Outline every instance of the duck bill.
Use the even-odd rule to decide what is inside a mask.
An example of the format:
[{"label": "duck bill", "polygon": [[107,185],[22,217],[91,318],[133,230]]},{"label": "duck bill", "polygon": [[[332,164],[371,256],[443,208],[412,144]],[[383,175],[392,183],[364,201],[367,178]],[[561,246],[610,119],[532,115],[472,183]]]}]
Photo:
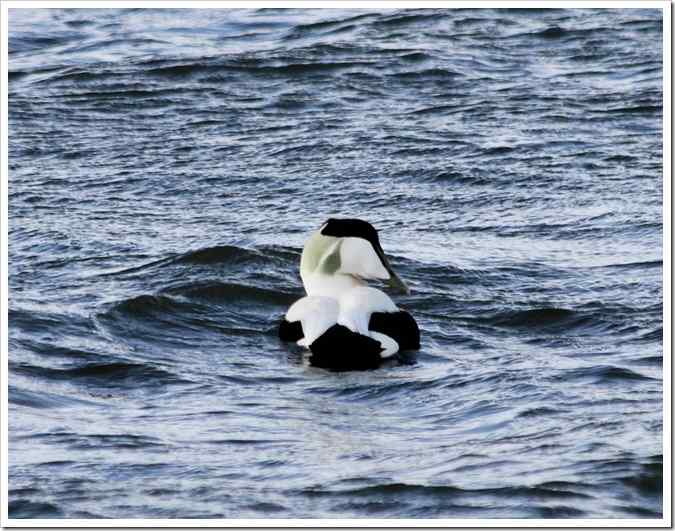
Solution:
[{"label": "duck bill", "polygon": [[390,274],[389,285],[394,288],[399,290],[402,293],[407,295],[410,294],[410,289],[400,277],[392,270],[388,269]]},{"label": "duck bill", "polygon": [[376,251],[384,267],[389,274],[388,282],[390,287],[394,288],[398,290],[404,294],[410,294],[410,289],[400,277],[395,273],[384,254],[379,245]]}]

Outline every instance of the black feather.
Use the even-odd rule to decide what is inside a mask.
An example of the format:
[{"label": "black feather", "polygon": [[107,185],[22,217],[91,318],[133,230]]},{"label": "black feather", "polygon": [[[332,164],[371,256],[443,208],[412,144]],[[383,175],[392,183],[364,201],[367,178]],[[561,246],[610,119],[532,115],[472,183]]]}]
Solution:
[{"label": "black feather", "polygon": [[283,316],[280,322],[278,331],[280,339],[284,341],[291,341],[295,342],[303,338],[304,336],[303,330],[300,321],[292,322],[287,321]]},{"label": "black feather", "polygon": [[412,315],[405,311],[397,312],[378,312],[372,314],[369,323],[369,330],[381,333],[390,337],[396,341],[399,346],[399,350],[420,349],[420,333],[419,328]]},{"label": "black feather", "polygon": [[308,359],[312,365],[336,371],[363,370],[374,369],[380,366],[382,360],[381,353],[383,349],[378,341],[366,336],[353,332],[341,325],[334,325],[323,334],[310,345],[312,356]]},{"label": "black feather", "polygon": [[320,233],[326,236],[341,237],[354,237],[364,239],[371,243],[375,249],[381,249],[378,234],[375,228],[368,222],[358,219],[343,219],[329,218]]}]

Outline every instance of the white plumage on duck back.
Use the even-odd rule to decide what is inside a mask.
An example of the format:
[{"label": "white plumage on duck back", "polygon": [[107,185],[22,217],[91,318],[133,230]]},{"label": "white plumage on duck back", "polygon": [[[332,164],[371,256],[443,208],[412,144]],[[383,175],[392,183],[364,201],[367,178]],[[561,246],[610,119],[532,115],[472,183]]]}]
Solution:
[{"label": "white plumage on duck back", "polygon": [[369,335],[369,321],[372,314],[376,312],[395,312],[399,311],[397,307],[391,299],[383,292],[377,289],[370,287],[356,287],[345,292],[339,299],[339,309],[338,324],[345,326],[354,332],[365,335]]},{"label": "white plumage on duck back", "polygon": [[343,326],[354,333],[369,337],[379,342],[383,350],[380,356],[387,357],[397,353],[400,347],[395,340],[383,334],[369,330],[369,321],[374,312],[398,312],[399,310],[390,298],[383,292],[371,287],[357,287],[348,290],[338,299],[322,296],[306,296],[295,302],[289,309],[285,317],[288,322],[300,322],[304,336],[297,341],[298,345],[309,348],[316,339],[333,326],[338,324]]},{"label": "white plumage on duck back", "polygon": [[322,296],[306,296],[295,302],[289,309],[286,314],[286,320],[290,322],[300,322],[302,327],[303,335],[302,339],[297,341],[298,345],[308,347],[327,330],[337,323],[339,315],[339,305],[337,300],[333,298]]}]

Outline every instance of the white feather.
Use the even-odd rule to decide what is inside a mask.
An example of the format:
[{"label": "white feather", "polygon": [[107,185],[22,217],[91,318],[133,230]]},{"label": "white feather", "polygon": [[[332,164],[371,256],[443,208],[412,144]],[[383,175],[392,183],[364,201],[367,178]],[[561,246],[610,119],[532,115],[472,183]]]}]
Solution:
[{"label": "white feather", "polygon": [[395,312],[399,310],[391,299],[383,292],[374,288],[363,286],[359,286],[347,290],[339,299],[323,296],[309,296],[301,298],[290,307],[286,315],[286,320],[290,322],[301,321],[304,337],[296,343],[307,348],[327,330],[337,323],[347,327],[352,331],[372,338],[379,342],[383,348],[382,357],[389,357],[399,351],[399,344],[390,337],[380,333],[372,331],[368,328],[371,315],[376,312]]},{"label": "white feather", "polygon": [[378,341],[384,350],[380,354],[382,358],[386,358],[391,356],[397,353],[399,349],[399,344],[392,338],[384,334],[372,331],[370,331],[370,336],[374,339]]},{"label": "white feather", "polygon": [[339,311],[338,324],[345,326],[354,332],[370,336],[370,332],[368,328],[371,315],[376,312],[396,312],[398,309],[390,297],[380,290],[371,287],[363,286],[350,289],[339,298]]},{"label": "white feather", "polygon": [[359,286],[363,286],[364,282],[351,275],[339,274],[330,275],[319,273],[311,273],[305,275],[302,279],[306,291],[308,295],[313,296],[329,297],[337,299],[345,292]]},{"label": "white feather", "polygon": [[289,309],[286,315],[286,319],[290,322],[300,321],[303,331],[304,337],[298,341],[298,345],[306,347],[310,345],[327,330],[337,322],[339,311],[339,305],[337,300],[333,298],[318,296],[307,296],[296,301]]},{"label": "white feather", "polygon": [[346,237],[341,239],[340,251],[340,267],[337,272],[352,275],[365,279],[383,279],[385,280],[390,278],[389,272],[384,267],[380,258],[371,244],[365,239],[353,237]]}]

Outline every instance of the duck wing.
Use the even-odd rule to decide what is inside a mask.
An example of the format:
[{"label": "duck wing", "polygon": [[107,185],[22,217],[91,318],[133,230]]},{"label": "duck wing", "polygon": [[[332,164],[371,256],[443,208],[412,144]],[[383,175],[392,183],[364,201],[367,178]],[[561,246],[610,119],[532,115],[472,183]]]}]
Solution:
[{"label": "duck wing", "polygon": [[352,331],[365,335],[369,335],[369,322],[371,315],[375,312],[397,312],[398,309],[389,296],[380,290],[370,287],[363,286],[353,288],[345,292],[339,299],[339,311],[338,324],[345,326]]},{"label": "duck wing", "polygon": [[285,340],[294,340],[303,346],[308,346],[332,326],[336,324],[339,312],[338,300],[329,297],[317,296],[307,296],[298,300],[290,307],[280,325],[279,330],[279,337]]},{"label": "duck wing", "polygon": [[373,332],[380,333],[392,338],[398,343],[400,350],[406,350],[411,349],[416,350],[420,348],[420,331],[418,326],[411,314],[403,310],[399,310],[395,312],[375,312],[371,314],[368,327]]},{"label": "duck wing", "polygon": [[381,357],[388,357],[397,353],[400,347],[397,341],[388,334],[372,330],[369,325],[373,313],[380,312],[384,314],[397,313],[399,310],[389,296],[380,290],[370,287],[357,287],[346,292],[340,299],[340,312],[337,323],[347,328],[351,331],[371,338],[379,342],[382,348]]}]

